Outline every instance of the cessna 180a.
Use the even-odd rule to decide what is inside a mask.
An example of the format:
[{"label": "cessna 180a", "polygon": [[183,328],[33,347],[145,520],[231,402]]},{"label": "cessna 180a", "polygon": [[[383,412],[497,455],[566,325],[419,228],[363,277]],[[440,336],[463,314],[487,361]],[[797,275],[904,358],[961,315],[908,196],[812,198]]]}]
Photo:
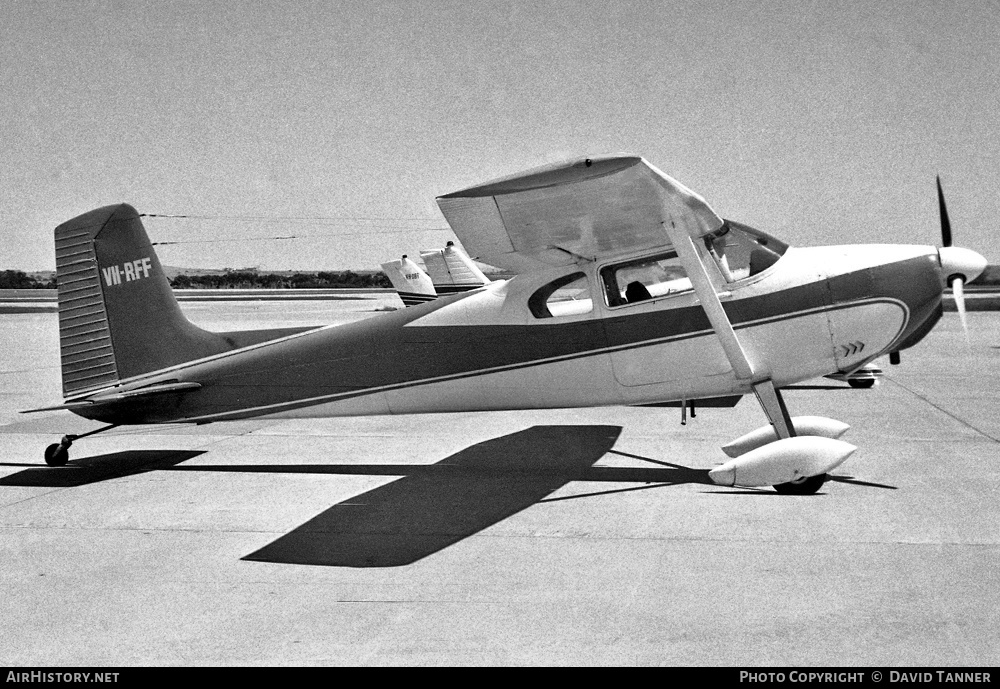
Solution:
[{"label": "cessna 180a", "polygon": [[[869,245],[798,248],[738,222],[722,219],[703,199],[638,156],[602,156],[546,166],[441,196],[437,203],[458,238],[479,261],[515,272],[516,277],[357,322],[327,327],[214,333],[195,327],[182,315],[136,211],[126,204],[97,209],[62,224],[55,231],[64,403],[55,407],[110,424],[92,434],[122,424],[203,423],[258,417],[309,417],[624,405],[687,406],[696,403],[721,405],[753,392],[769,422],[723,448],[730,459],[708,473],[721,485],[774,486],[781,492],[812,493],[856,448],[837,438],[848,426],[828,418],[789,415],[779,388],[817,376],[852,373],[886,352],[894,356],[921,340],[941,317],[943,287],[951,282],[961,304],[962,284],[975,278],[987,264],[979,254],[952,246],[942,199],[944,246]],[[84,434],[48,446],[44,456],[50,465],[66,464],[70,444]]]}]

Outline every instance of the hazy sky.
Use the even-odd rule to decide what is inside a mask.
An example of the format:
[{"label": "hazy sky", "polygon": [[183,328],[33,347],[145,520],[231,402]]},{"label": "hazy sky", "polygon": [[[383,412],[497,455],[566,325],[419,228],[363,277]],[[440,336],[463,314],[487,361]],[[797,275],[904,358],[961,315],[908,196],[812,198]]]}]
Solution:
[{"label": "hazy sky", "polygon": [[[1000,244],[1000,2],[959,2],[576,2],[441,0],[337,2],[148,1],[114,2],[4,0],[0,5],[0,268],[52,269],[54,225],[97,206],[126,201],[145,213],[209,216],[202,219],[146,219],[152,241],[189,243],[160,246],[160,259],[168,265],[283,269],[368,268],[404,253],[442,246],[451,236],[434,203],[434,196],[568,156],[616,152],[639,154],[705,197],[719,214],[762,228],[793,244],[888,242],[935,244],[940,240],[933,177],[942,174],[957,242],[998,261]],[[291,234],[308,239],[247,241]]]}]

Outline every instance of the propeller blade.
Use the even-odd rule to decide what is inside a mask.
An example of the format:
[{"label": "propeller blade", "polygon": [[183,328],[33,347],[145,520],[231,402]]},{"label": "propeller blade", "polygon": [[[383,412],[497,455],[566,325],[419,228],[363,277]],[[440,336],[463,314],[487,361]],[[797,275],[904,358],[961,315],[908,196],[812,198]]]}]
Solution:
[{"label": "propeller blade", "polygon": [[967,342],[971,342],[967,323],[964,293],[964,279],[960,276],[955,276],[951,284],[955,301]]},{"label": "propeller blade", "polygon": [[945,201],[940,179],[940,176],[937,176],[937,188],[939,205],[939,209],[942,237],[942,246],[947,247],[952,246],[952,237],[950,221],[948,215]]}]

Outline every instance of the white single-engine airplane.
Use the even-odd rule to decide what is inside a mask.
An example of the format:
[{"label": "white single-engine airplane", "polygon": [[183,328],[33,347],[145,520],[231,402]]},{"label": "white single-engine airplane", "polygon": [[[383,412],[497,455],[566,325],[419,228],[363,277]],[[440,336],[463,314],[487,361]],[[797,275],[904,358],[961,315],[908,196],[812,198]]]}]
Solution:
[{"label": "white single-engine airplane", "polygon": [[[790,417],[778,388],[814,377],[855,372],[885,352],[894,359],[925,336],[941,316],[943,287],[950,282],[962,310],[962,284],[980,275],[987,262],[973,251],[952,247],[942,196],[943,246],[871,245],[795,248],[751,227],[721,218],[697,195],[638,156],[601,156],[543,167],[438,197],[438,204],[458,238],[478,260],[516,272],[515,278],[350,324],[306,329],[216,333],[197,328],[182,315],[136,211],[126,204],[97,209],[62,224],[55,231],[64,404],[52,407],[111,424],[91,434],[122,424],[205,423],[259,417],[310,417],[626,405],[682,406],[719,403],[753,392],[770,423],[724,447],[731,459],[708,473],[719,485],[774,486],[779,492],[814,493],[855,447],[837,439],[847,425],[820,417]],[[70,444],[84,434],[48,446],[44,456],[50,465],[65,465]]]}]

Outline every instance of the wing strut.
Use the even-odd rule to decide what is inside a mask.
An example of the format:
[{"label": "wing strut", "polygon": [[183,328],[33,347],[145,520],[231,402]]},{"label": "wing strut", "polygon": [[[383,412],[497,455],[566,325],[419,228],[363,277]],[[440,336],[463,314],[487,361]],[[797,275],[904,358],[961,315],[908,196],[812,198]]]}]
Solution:
[{"label": "wing strut", "polygon": [[743,348],[722,305],[718,294],[693,241],[685,228],[677,228],[673,221],[667,229],[670,234],[675,248],[709,320],[738,379],[750,382],[756,377],[756,372],[749,361]]},{"label": "wing strut", "polygon": [[765,414],[780,438],[789,438],[796,434],[783,399],[766,372],[753,365],[747,356],[724,309],[714,283],[692,238],[691,228],[685,226],[684,217],[671,216],[669,209],[665,209],[665,228],[684,267],[700,301],[738,380],[750,383]]}]

